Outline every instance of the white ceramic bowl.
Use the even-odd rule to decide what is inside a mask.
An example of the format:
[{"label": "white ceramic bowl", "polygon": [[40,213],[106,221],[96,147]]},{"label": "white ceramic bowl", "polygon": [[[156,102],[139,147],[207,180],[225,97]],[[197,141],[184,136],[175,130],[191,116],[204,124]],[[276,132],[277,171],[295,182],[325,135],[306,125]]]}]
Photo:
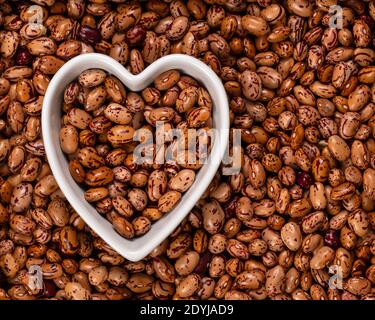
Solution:
[{"label": "white ceramic bowl", "polygon": [[[115,250],[128,260],[137,261],[145,257],[173,231],[194,206],[208,186],[215,174],[223,157],[229,137],[229,111],[228,102],[225,90],[219,78],[209,67],[199,60],[189,56],[178,54],[171,55],[161,58],[148,67],[140,74],[134,75],[127,71],[123,66],[113,59],[103,54],[91,53],[78,56],[70,60],[59,69],[50,82],[44,99],[42,111],[42,130],[45,149],[52,172],[60,188],[72,206],[88,225],[105,241]],[[204,85],[209,92],[213,100],[213,124],[215,128],[221,130],[215,130],[214,142],[208,162],[201,168],[192,187],[185,193],[175,209],[153,224],[150,231],[141,237],[130,240],[123,238],[113,229],[112,225],[95,210],[84,198],[84,192],[71,176],[68,169],[68,162],[60,147],[59,138],[59,133],[61,126],[61,109],[64,90],[68,84],[77,78],[81,72],[91,68],[99,68],[105,70],[123,82],[126,87],[133,91],[139,91],[150,85],[157,76],[163,72],[173,69],[178,69],[198,80]]]}]

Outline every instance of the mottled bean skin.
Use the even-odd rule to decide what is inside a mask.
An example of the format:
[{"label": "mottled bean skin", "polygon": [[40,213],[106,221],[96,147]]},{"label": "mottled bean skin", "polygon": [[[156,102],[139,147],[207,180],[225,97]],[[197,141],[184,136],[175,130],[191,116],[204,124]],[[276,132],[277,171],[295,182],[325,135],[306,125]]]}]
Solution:
[{"label": "mottled bean skin", "polygon": [[[375,1],[299,0],[275,1],[266,0],[236,1],[180,0],[174,1],[35,0],[17,2],[1,1],[0,18],[0,299],[24,300],[47,299],[70,300],[181,300],[374,300],[374,261],[375,191],[374,187],[375,59],[373,32],[375,13]],[[145,258],[136,262],[125,260],[93,231],[66,200],[48,165],[41,129],[41,116],[44,95],[54,74],[72,57],[96,51],[114,58],[133,74],[138,74],[159,58],[174,53],[186,54],[198,58],[215,72],[227,93],[231,127],[228,154],[233,157],[221,166],[210,185],[179,226]],[[138,129],[149,129],[155,135],[156,121],[163,120],[167,136],[174,128],[207,130],[215,125],[215,105],[204,85],[175,68],[156,75],[143,91],[132,92],[114,76],[108,74],[98,66],[73,79],[57,102],[61,107],[61,150],[67,155],[67,169],[98,213],[109,221],[118,233],[129,239],[142,236],[160,219],[173,217],[173,209],[193,184],[200,165],[175,162],[139,164],[133,151],[140,142],[132,141]],[[342,27],[333,27],[332,5],[342,9]],[[146,146],[154,158],[164,153],[155,145]],[[174,152],[182,141],[174,137],[164,145],[173,145]],[[38,266],[43,274],[42,289],[38,283]],[[233,165],[234,176],[223,172]],[[35,25],[35,11],[43,15]],[[181,159],[195,153],[180,152]],[[342,276],[342,286],[334,288]],[[233,139],[238,134],[238,147]]]}]

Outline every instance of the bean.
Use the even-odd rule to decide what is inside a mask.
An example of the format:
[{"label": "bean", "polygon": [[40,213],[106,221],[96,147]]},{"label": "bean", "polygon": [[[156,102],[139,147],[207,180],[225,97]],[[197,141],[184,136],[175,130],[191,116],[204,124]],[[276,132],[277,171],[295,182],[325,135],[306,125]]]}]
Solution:
[{"label": "bean", "polygon": [[310,262],[310,265],[312,269],[321,269],[323,268],[333,260],[334,256],[334,249],[333,251],[330,247],[324,246],[322,247],[316,251],[313,257]]},{"label": "bean", "polygon": [[78,133],[74,126],[70,125],[68,125],[60,129],[60,141],[61,147],[64,153],[68,154],[72,154],[76,152],[78,148]]},{"label": "bean", "polygon": [[345,288],[351,293],[357,295],[364,295],[370,292],[371,286],[370,282],[368,279],[361,277],[353,277],[348,280],[345,284]]},{"label": "bean", "polygon": [[281,232],[281,236],[284,243],[288,248],[289,249],[293,251],[297,251],[300,247],[302,243],[302,236],[300,228],[297,224],[293,222],[289,222],[282,227]]},{"label": "bean", "polygon": [[132,226],[132,224],[122,217],[118,215],[114,215],[112,218],[112,223],[114,228],[119,234],[125,238],[130,239],[134,237],[134,229]]},{"label": "bean", "polygon": [[91,122],[92,118],[86,111],[76,108],[71,108],[68,114],[68,120],[70,124],[79,129],[86,129],[90,122]]},{"label": "bean", "polygon": [[105,72],[99,69],[91,69],[85,71],[79,76],[78,80],[80,84],[84,87],[89,88],[97,86],[101,84],[105,80],[105,76],[106,76]]},{"label": "bean", "polygon": [[[374,300],[371,287],[374,283],[372,230],[375,224],[373,179],[375,76],[372,31],[375,8],[373,1],[347,1],[342,7],[342,28],[332,28],[330,8],[341,3],[335,0],[259,1],[153,1],[109,4],[105,1],[70,0],[66,1],[34,0],[34,6],[1,4],[0,26],[0,299],[85,299],[100,300],[145,299],[338,300]],[[126,261],[92,231],[65,199],[48,166],[41,134],[41,114],[44,96],[53,75],[71,58],[88,52],[98,52],[113,57],[132,73],[139,74],[155,60],[172,53],[184,53],[200,59],[210,67],[222,81],[228,96],[231,128],[240,130],[239,145],[231,138],[237,133],[232,129],[228,149],[237,173],[226,177],[222,171],[233,164],[223,165],[204,194],[181,224],[148,257],[137,262]],[[203,84],[175,69],[167,70],[140,92],[132,92],[116,78],[100,69],[88,69],[72,81],[57,102],[61,105],[61,147],[69,163],[69,172],[98,213],[109,220],[118,233],[129,239],[145,235],[155,221],[174,208],[193,184],[201,165],[175,161],[138,163],[136,147],[143,141],[133,141],[138,129],[150,129],[150,136],[157,137],[156,122],[161,120],[174,152],[183,140],[171,135],[173,129],[210,129],[214,124],[215,105]],[[338,266],[343,279],[343,289],[329,289],[331,266]],[[43,291],[34,284],[32,266],[41,266],[44,278]],[[153,159],[164,153],[155,144],[147,147]],[[41,24],[32,23],[36,10],[42,14]],[[186,159],[190,151],[178,153],[179,158]],[[240,160],[234,164],[237,145]]]},{"label": "bean", "polygon": [[199,287],[200,277],[196,274],[190,274],[181,281],[178,285],[176,289],[176,293],[181,297],[183,298],[192,296],[198,289]]},{"label": "bean", "polygon": [[175,190],[182,193],[186,191],[190,188],[193,183],[195,178],[195,174],[193,170],[187,169],[183,169],[173,177],[169,180],[169,188],[173,190]]},{"label": "bean", "polygon": [[107,133],[107,137],[109,142],[114,146],[116,146],[128,143],[133,139],[134,134],[134,130],[132,127],[123,125],[119,125],[111,128]]},{"label": "bean", "polygon": [[83,288],[81,284],[74,282],[68,282],[65,287],[65,292],[67,297],[72,300],[89,300],[90,296],[90,294],[87,289]]},{"label": "bean", "polygon": [[336,135],[332,136],[328,139],[328,147],[333,156],[339,161],[343,161],[347,159],[350,155],[350,150],[348,146],[344,140],[340,137]]},{"label": "bean", "polygon": [[126,285],[132,292],[137,293],[143,293],[148,291],[151,290],[152,282],[153,282],[153,278],[143,273],[136,273],[131,276],[128,281]]},{"label": "bean", "polygon": [[240,76],[240,82],[242,87],[243,93],[248,100],[253,101],[257,101],[260,96],[262,89],[262,82],[260,78],[256,73],[249,70],[245,70]]},{"label": "bean", "polygon": [[158,210],[164,213],[170,212],[177,204],[181,197],[181,193],[177,191],[169,191],[160,197],[158,201]]},{"label": "bean", "polygon": [[366,169],[363,175],[363,188],[365,193],[370,199],[374,200],[375,198],[375,192],[374,185],[373,181],[375,177],[375,170],[371,169],[373,168],[369,168],[367,169]]},{"label": "bean", "polygon": [[132,121],[133,117],[131,113],[127,108],[119,104],[115,103],[110,103],[104,110],[104,114],[106,118],[115,123],[123,125],[127,125],[128,124]]},{"label": "bean", "polygon": [[12,205],[12,210],[15,212],[22,212],[26,210],[30,207],[32,199],[33,186],[29,183],[19,183],[13,190],[12,196],[10,200],[10,204]]},{"label": "bean", "polygon": [[271,296],[281,293],[283,291],[285,284],[285,273],[281,266],[277,266],[267,271],[266,276],[265,287],[267,291],[267,293]]}]

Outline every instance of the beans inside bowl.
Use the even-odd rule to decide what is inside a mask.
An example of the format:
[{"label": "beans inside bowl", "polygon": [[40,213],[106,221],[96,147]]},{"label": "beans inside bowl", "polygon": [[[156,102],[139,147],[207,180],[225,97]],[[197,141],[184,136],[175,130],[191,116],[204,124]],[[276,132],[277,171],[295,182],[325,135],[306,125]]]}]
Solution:
[{"label": "beans inside bowl", "polygon": [[[375,300],[375,45],[374,40],[375,0],[168,0],[124,1],[48,0],[18,1],[0,0],[0,299],[147,299],[338,300]],[[221,169],[202,198],[177,229],[147,257],[137,262],[127,261],[110,247],[89,228],[65,199],[50,171],[40,131],[40,117],[43,98],[51,78],[64,63],[75,56],[90,52],[98,52],[113,57],[134,74],[138,74],[160,57],[173,53],[180,53],[198,58],[211,67],[221,79],[227,91],[231,115],[231,128],[240,130],[241,171],[231,176],[224,176]],[[31,267],[40,267],[43,285],[36,287]],[[37,25],[33,19],[36,9],[42,17]]]},{"label": "beans inside bowl", "polygon": [[[106,216],[118,233],[128,239],[145,234],[151,227],[151,223],[158,220],[177,205],[184,192],[188,190],[195,181],[195,171],[200,169],[209,154],[210,140],[208,132],[211,127],[212,100],[208,92],[198,82],[176,70],[171,70],[163,73],[155,79],[153,85],[139,92],[131,92],[116,78],[99,69],[90,69],[81,73],[76,81],[69,84],[64,93],[62,125],[60,132],[60,142],[62,150],[69,157],[69,170],[74,180],[85,189],[85,199],[94,205],[99,213]],[[140,158],[148,153],[149,159]],[[205,153],[201,155],[202,147],[205,147]]]}]

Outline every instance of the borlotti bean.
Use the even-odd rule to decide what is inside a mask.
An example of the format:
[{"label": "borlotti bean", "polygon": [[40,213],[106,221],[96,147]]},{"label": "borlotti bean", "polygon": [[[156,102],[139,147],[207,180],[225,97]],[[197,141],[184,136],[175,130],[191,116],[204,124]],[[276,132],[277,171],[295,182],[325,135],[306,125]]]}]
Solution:
[{"label": "borlotti bean", "polygon": [[[155,79],[153,86],[145,89],[141,93],[130,92],[115,78],[98,69],[90,69],[81,73],[76,81],[69,84],[64,93],[62,125],[60,132],[60,142],[62,150],[70,160],[69,169],[75,181],[85,189],[85,199],[96,207],[99,213],[105,215],[119,234],[128,239],[142,235],[149,231],[152,223],[175,208],[183,194],[191,187],[200,164],[196,166],[179,161],[176,146],[190,139],[188,135],[165,143],[166,148],[174,148],[171,160],[180,168],[172,172],[168,172],[168,163],[153,164],[155,156],[152,154],[151,163],[135,162],[137,155],[133,153],[137,146],[134,138],[139,130],[147,130],[151,136],[156,136],[151,130],[161,123],[167,134],[174,134],[167,131],[178,127],[185,132],[190,129],[210,129],[212,101],[208,92],[193,79],[182,74],[177,70],[171,70],[163,73]],[[7,160],[16,168],[23,165],[24,152],[20,147],[14,147]],[[176,92],[170,100],[167,96],[167,104],[164,106],[164,98],[172,89]],[[23,204],[18,204],[15,208],[16,212],[23,211]],[[135,127],[134,120],[138,113],[142,117]],[[183,147],[182,152],[190,152],[188,143]],[[181,101],[181,108],[177,108],[177,101]],[[20,192],[26,193],[26,185]],[[226,187],[227,191],[230,197],[230,189]],[[183,85],[183,90],[178,89]]]},{"label": "borlotti bean", "polygon": [[[152,299],[319,300],[375,300],[375,44],[374,40],[375,4],[374,0],[174,0],[127,1],[123,0],[36,0],[24,1],[0,0],[0,299],[148,300]],[[174,232],[141,261],[129,262],[119,255],[89,228],[65,199],[51,173],[41,137],[41,113],[43,97],[54,74],[64,63],[75,56],[96,51],[112,57],[136,75],[161,56],[176,53],[191,55],[206,63],[221,79],[228,95],[231,130],[238,129],[241,137],[239,171],[226,177],[220,169],[201,199]],[[117,79],[101,70],[87,70],[65,89],[60,147],[69,159],[69,172],[77,183],[85,187],[86,200],[111,222],[119,234],[129,238],[143,235],[159,219],[171,209],[191,186],[198,166],[175,163],[138,165],[135,161],[133,137],[138,129],[150,129],[154,135],[156,121],[165,121],[164,130],[210,127],[211,100],[206,90],[193,79],[173,70],[168,71],[143,92],[131,92]],[[342,19],[335,18],[331,5],[341,8]],[[178,144],[174,143],[171,152],[176,152]],[[42,18],[35,22],[35,12]]]}]

